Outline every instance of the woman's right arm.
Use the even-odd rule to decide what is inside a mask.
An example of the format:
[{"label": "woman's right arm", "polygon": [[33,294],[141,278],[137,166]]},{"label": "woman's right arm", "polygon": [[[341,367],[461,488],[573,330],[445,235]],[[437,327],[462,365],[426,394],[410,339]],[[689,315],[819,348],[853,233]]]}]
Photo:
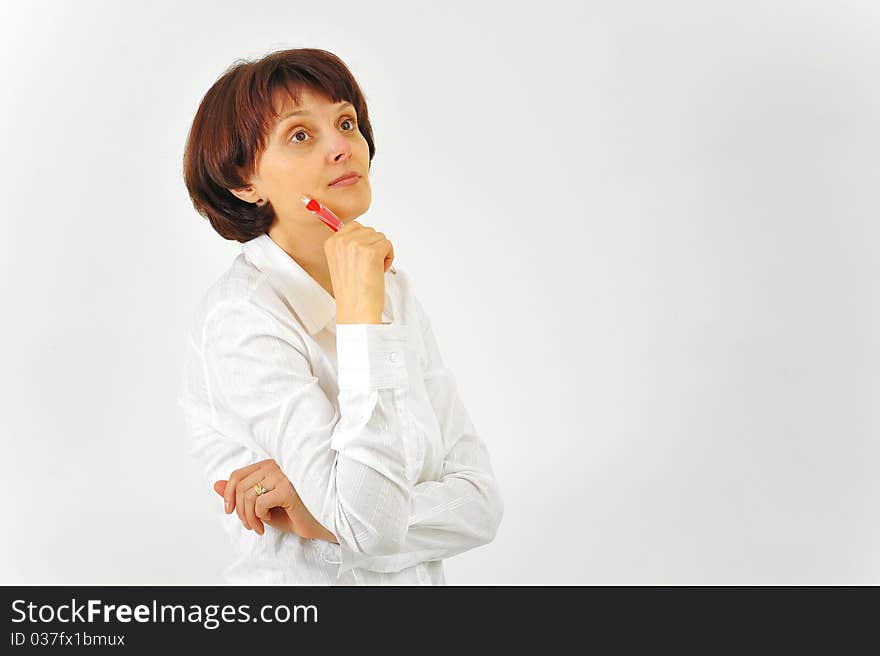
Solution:
[{"label": "woman's right arm", "polygon": [[264,456],[275,460],[293,484],[309,512],[338,539],[342,560],[340,573],[366,558],[397,553],[407,536],[411,492],[407,474],[407,443],[413,443],[407,400],[409,384],[405,357],[406,327],[394,324],[337,324],[337,361],[339,377],[338,412],[312,373],[305,346],[296,333],[248,299],[225,303],[213,311],[206,321],[203,345],[206,379],[216,424],[224,434],[232,436]]}]

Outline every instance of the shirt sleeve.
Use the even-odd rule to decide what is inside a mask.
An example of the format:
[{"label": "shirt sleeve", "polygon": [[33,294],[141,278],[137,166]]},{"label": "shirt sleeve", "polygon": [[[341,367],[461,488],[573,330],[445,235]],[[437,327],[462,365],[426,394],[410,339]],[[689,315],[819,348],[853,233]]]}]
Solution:
[{"label": "shirt sleeve", "polygon": [[408,529],[411,488],[407,475],[407,392],[409,384],[404,353],[407,334],[404,326],[392,324],[342,324],[337,326],[338,410],[313,374],[305,345],[298,336],[261,308],[245,300],[216,309],[206,322],[203,344],[205,373],[216,425],[258,453],[275,460],[292,483],[306,507],[319,522],[334,533],[340,545],[341,569],[350,569],[358,560],[400,552]]},{"label": "shirt sleeve", "polygon": [[407,532],[399,553],[370,559],[359,567],[381,572],[396,572],[421,562],[448,558],[492,541],[495,537],[504,513],[504,504],[485,443],[478,434],[458,393],[455,376],[443,361],[431,325],[420,303],[413,297],[415,306],[420,315],[428,361],[424,375],[426,388],[441,429],[445,455],[440,481],[423,481],[413,486]]}]

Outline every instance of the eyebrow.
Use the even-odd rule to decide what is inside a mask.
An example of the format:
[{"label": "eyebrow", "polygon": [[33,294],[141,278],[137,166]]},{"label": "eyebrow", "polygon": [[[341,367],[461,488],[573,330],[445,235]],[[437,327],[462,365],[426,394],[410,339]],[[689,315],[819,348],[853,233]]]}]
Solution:
[{"label": "eyebrow", "polygon": [[[276,128],[287,119],[294,116],[310,115],[311,112],[304,110],[297,110],[288,113],[281,117],[276,124]],[[349,107],[353,107],[352,103],[346,101],[341,104],[337,109],[337,111],[341,111]]]}]

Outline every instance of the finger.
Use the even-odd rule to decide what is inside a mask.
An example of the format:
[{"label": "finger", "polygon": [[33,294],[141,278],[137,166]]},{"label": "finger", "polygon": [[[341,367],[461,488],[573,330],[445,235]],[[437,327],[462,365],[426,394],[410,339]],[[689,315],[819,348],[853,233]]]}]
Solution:
[{"label": "finger", "polygon": [[361,243],[370,246],[374,245],[379,242],[385,241],[387,239],[383,233],[370,229],[365,229],[365,233]]},{"label": "finger", "polygon": [[269,463],[275,463],[270,459],[265,459],[233,471],[224,491],[225,509],[228,515],[235,508],[237,496],[237,487],[241,480],[245,477]]},{"label": "finger", "polygon": [[277,471],[273,460],[244,479],[241,483],[242,494],[238,511],[246,528],[255,530],[259,535],[265,531],[262,523],[257,517],[254,510],[256,500],[258,496],[254,488],[259,482],[266,490],[274,489],[272,474]]},{"label": "finger", "polygon": [[234,511],[238,516],[243,525],[246,529],[250,529],[250,527],[247,523],[244,512],[244,500],[243,496],[244,492],[240,480],[236,485],[234,507]]},{"label": "finger", "polygon": [[268,490],[271,486],[264,474],[261,478],[248,480],[249,484],[244,490],[242,498],[242,513],[244,514],[246,527],[252,529],[259,534],[263,534],[264,527],[261,521],[256,515],[255,508],[256,500],[259,498],[254,487],[258,483]]},{"label": "finger", "polygon": [[286,478],[280,468],[270,472],[262,484],[268,490],[264,494],[257,496],[255,490],[253,493],[253,503],[248,502],[248,506],[252,509],[254,516],[254,521],[260,523],[260,530],[257,532],[261,535],[266,531],[263,522],[270,523],[271,515],[271,509],[279,506],[283,507],[285,503],[285,487],[282,483],[286,482]]},{"label": "finger", "polygon": [[227,514],[231,513],[234,508],[237,499],[236,495],[238,483],[243,477],[248,475],[254,470],[260,467],[263,461],[261,461],[236,470],[231,473],[224,492],[224,507]]},{"label": "finger", "polygon": [[377,259],[384,260],[388,255],[392,248],[391,242],[385,238],[380,238],[372,240],[359,241],[359,246],[365,256],[371,259]]},{"label": "finger", "polygon": [[[237,486],[236,493],[235,511],[246,529],[250,530],[255,527],[248,521],[247,514],[247,497],[248,490],[252,490],[252,486],[262,478],[261,474],[257,471],[257,478],[253,479],[253,475],[239,482]],[[254,480],[255,483],[249,483],[248,480]]]},{"label": "finger", "polygon": [[224,492],[227,482],[226,480],[219,480],[214,483],[213,488],[215,492],[219,494],[220,496],[224,496]]},{"label": "finger", "polygon": [[383,239],[371,245],[375,249],[374,252],[378,255],[386,259],[391,255],[393,258],[393,246],[388,239]]},{"label": "finger", "polygon": [[394,256],[393,245],[392,246],[390,252],[386,255],[384,263],[384,271],[387,272],[390,268],[394,260]]},{"label": "finger", "polygon": [[339,229],[336,234],[341,233],[351,234],[359,231],[364,226],[355,220],[349,221],[343,221],[343,225]]},{"label": "finger", "polygon": [[256,498],[254,509],[257,517],[268,523],[270,516],[270,510],[276,507],[282,507],[284,502],[284,491],[280,488],[275,488]]},{"label": "finger", "polygon": [[348,239],[354,241],[364,244],[370,243],[376,240],[379,232],[372,227],[355,222],[351,222],[355,225],[355,229],[350,232]]},{"label": "finger", "polygon": [[263,462],[255,463],[257,467],[251,467],[249,473],[239,478],[236,483],[235,496],[235,511],[245,528],[249,530],[254,527],[247,522],[245,494],[248,488],[253,485],[263,477],[262,471],[263,467]]}]

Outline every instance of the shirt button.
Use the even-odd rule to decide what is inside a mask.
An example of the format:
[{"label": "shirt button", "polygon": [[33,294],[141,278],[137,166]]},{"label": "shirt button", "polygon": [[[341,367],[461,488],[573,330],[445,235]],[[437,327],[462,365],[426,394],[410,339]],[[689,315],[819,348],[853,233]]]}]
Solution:
[{"label": "shirt button", "polygon": [[391,352],[389,356],[390,361],[393,362],[397,362],[398,360],[398,353],[396,352]]}]

